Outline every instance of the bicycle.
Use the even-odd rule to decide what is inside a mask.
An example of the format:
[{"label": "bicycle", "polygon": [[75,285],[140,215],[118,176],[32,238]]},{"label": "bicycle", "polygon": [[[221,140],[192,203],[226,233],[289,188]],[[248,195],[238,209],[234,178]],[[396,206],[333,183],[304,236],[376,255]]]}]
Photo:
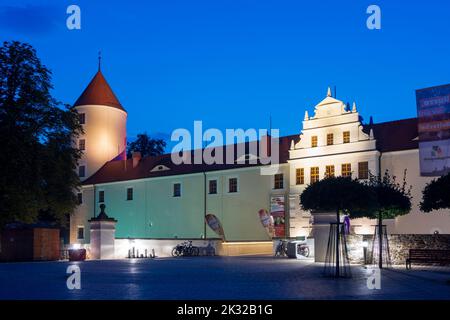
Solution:
[{"label": "bicycle", "polygon": [[198,256],[199,254],[199,248],[195,246],[192,245],[192,241],[185,241],[180,244],[176,245],[172,250],[172,255],[173,257],[184,256]]},{"label": "bicycle", "polygon": [[297,247],[297,253],[305,257],[309,257],[310,251],[308,245],[304,244],[302,244]]}]

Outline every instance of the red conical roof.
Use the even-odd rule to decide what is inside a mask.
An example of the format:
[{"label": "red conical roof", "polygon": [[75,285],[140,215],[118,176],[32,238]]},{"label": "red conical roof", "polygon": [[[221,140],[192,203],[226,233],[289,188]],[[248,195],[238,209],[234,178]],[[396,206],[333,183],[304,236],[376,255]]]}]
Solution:
[{"label": "red conical roof", "polygon": [[74,106],[89,105],[103,105],[113,107],[122,110],[126,112],[117,98],[109,85],[100,70],[95,74],[95,75],[87,87],[80,96],[75,103]]}]

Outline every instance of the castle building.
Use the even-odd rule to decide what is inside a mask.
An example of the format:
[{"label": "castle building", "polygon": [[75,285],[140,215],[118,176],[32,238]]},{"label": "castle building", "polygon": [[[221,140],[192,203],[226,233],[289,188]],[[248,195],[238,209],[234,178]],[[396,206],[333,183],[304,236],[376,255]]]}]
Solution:
[{"label": "castle building", "polygon": [[[389,233],[414,234],[450,233],[450,223],[447,212],[441,211],[428,214],[420,212],[418,206],[423,188],[433,178],[420,176],[417,122],[416,118],[380,123],[363,124],[355,104],[350,107],[332,96],[329,89],[325,98],[316,105],[310,117],[306,111],[303,120],[303,129],[299,134],[281,137],[279,141],[279,171],[272,175],[261,175],[262,164],[236,161],[232,164],[173,164],[170,154],[142,158],[137,153],[130,159],[125,158],[127,113],[99,70],[75,104],[84,128],[84,134],[79,138],[78,145],[85,152],[78,168],[83,185],[78,196],[80,203],[70,220],[70,242],[88,246],[90,242],[89,220],[99,214],[99,204],[105,204],[108,215],[118,220],[114,237],[119,241],[126,239],[160,240],[217,238],[217,234],[205,224],[205,213],[212,213],[221,221],[226,241],[247,243],[272,240],[263,226],[258,215],[260,208],[283,213],[278,221],[277,237],[307,237],[313,235],[314,219],[309,212],[302,211],[299,204],[299,196],[308,184],[331,175],[349,176],[363,180],[368,179],[370,173],[377,175],[387,170],[401,180],[406,169],[406,182],[412,186],[413,206],[410,214],[385,221]],[[375,221],[367,219],[353,219],[352,232],[359,234],[373,234]],[[248,159],[255,155],[247,154]],[[118,256],[125,257],[122,251]]]}]

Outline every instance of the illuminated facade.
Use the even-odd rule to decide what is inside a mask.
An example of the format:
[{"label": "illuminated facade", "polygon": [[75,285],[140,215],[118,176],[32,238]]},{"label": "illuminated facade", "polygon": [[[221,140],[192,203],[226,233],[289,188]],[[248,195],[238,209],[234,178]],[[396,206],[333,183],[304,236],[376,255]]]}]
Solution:
[{"label": "illuminated facade", "polygon": [[[408,119],[377,124],[362,124],[355,104],[349,107],[329,94],[315,107],[312,117],[305,113],[302,133],[280,138],[280,169],[277,175],[260,175],[260,164],[186,165],[176,165],[171,162],[170,155],[142,158],[137,154],[131,159],[125,160],[119,156],[126,148],[126,113],[100,73],[96,75],[91,83],[75,104],[78,111],[85,114],[84,133],[85,154],[80,165],[86,165],[82,190],[79,195],[80,203],[71,219],[71,243],[89,244],[89,219],[99,214],[99,204],[105,203],[107,214],[118,220],[116,228],[116,239],[158,239],[162,241],[186,238],[217,238],[216,234],[206,225],[204,219],[205,213],[213,213],[221,221],[227,241],[261,241],[270,239],[259,218],[258,211],[263,208],[270,211],[271,198],[277,197],[285,201],[285,235],[290,237],[309,236],[314,225],[311,215],[300,210],[299,195],[308,184],[329,175],[345,175],[367,180],[369,173],[378,174],[388,170],[400,179],[407,169],[407,182],[412,185],[413,208],[410,214],[386,221],[389,233],[450,233],[448,214],[443,211],[430,214],[420,213],[418,207],[423,187],[432,179],[420,176],[417,140],[417,119]],[[372,233],[375,222],[367,219],[352,220],[353,232],[361,234]]]}]

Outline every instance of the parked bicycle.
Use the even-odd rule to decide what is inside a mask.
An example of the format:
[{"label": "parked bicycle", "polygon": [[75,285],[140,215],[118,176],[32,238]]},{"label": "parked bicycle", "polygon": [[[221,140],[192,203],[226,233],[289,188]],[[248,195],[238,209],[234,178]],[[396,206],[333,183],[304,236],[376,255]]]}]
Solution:
[{"label": "parked bicycle", "polygon": [[301,244],[297,246],[297,253],[305,257],[309,257],[310,253],[310,250],[308,245],[304,244]]},{"label": "parked bicycle", "polygon": [[199,254],[199,248],[195,246],[192,245],[192,241],[186,241],[175,246],[172,251],[172,255],[173,257],[184,256],[198,256]]}]

